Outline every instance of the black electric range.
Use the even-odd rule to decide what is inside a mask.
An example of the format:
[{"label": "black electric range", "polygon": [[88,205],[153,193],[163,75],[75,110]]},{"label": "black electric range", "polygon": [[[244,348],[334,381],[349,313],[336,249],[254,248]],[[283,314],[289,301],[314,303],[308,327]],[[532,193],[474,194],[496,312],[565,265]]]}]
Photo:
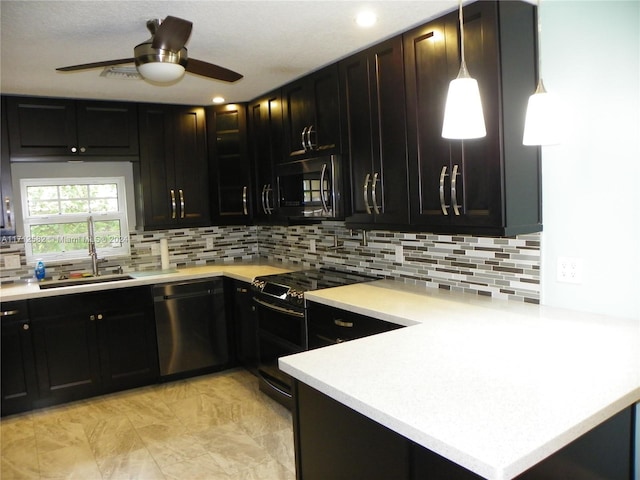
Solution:
[{"label": "black electric range", "polygon": [[317,268],[256,277],[252,283],[252,290],[276,304],[302,310],[304,302],[304,292],[377,280],[379,278],[363,274],[329,268]]},{"label": "black electric range", "polygon": [[260,387],[262,391],[289,408],[292,404],[292,379],[278,368],[278,358],[307,350],[308,346],[308,330],[305,315],[304,293],[309,291],[371,281],[378,279],[371,276],[328,268],[295,271],[287,273],[256,277],[251,286],[253,307],[257,319],[259,360],[258,373]]}]

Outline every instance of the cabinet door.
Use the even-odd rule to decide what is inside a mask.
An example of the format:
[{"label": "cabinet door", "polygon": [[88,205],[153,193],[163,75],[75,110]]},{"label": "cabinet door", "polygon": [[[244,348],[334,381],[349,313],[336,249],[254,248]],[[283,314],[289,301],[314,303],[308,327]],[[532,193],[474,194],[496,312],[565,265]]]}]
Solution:
[{"label": "cabinet door", "polygon": [[71,149],[77,149],[75,101],[57,98],[17,97],[8,96],[7,100],[8,120],[11,156],[16,158],[25,157],[67,156],[76,153]]},{"label": "cabinet door", "polygon": [[207,110],[207,119],[209,146],[209,161],[211,169],[212,189],[211,193],[212,203],[212,215],[214,223],[224,224],[237,223],[247,223],[251,218],[251,175],[249,161],[246,150],[247,141],[246,136],[246,105],[242,104],[211,107]]},{"label": "cabinet door", "polygon": [[139,107],[140,154],[140,177],[142,201],[139,202],[142,209],[141,215],[144,219],[144,229],[163,228],[169,228],[177,223],[177,198],[174,183],[174,170],[173,153],[174,143],[170,107],[163,105],[150,105],[146,104]]},{"label": "cabinet door", "polygon": [[12,182],[8,134],[6,116],[6,108],[5,99],[1,98],[2,103],[0,107],[1,122],[0,155],[0,236],[7,236],[15,234],[15,223]]},{"label": "cabinet door", "polygon": [[351,173],[352,214],[346,221],[353,223],[373,223],[404,224],[408,222],[407,161],[406,128],[402,42],[402,37],[396,37],[341,62],[340,67],[340,76],[344,100],[345,135]]},{"label": "cabinet door", "polygon": [[32,403],[37,397],[37,381],[33,353],[31,330],[31,325],[29,320],[27,302],[22,301],[18,302],[8,302],[0,304],[1,338],[1,415],[6,415],[28,410],[32,408]]},{"label": "cabinet door", "polygon": [[89,156],[119,156],[123,155],[135,157],[139,156],[137,107],[135,103],[115,102],[78,101],[76,106],[77,118],[77,133],[79,154]]},{"label": "cabinet door", "polygon": [[258,319],[253,304],[249,283],[234,280],[229,287],[232,289],[231,302],[232,300],[233,323],[235,334],[236,357],[238,362],[254,374],[257,375],[259,358],[258,343]]},{"label": "cabinet door", "polygon": [[441,137],[445,103],[450,80],[456,77],[459,67],[457,14],[451,14],[404,34],[405,60],[405,68],[407,88],[408,123],[409,181],[411,204],[411,220],[412,224],[449,225],[452,212],[450,188],[451,184],[451,158],[461,158],[460,142],[454,143]]},{"label": "cabinet door", "polygon": [[30,301],[31,322],[40,397],[37,406],[65,402],[95,395],[100,392],[100,374],[96,332],[96,320],[89,305],[83,303],[85,300],[75,295],[73,299],[65,296],[48,299],[38,299]]},{"label": "cabinet door", "polygon": [[409,479],[410,443],[405,438],[304,384],[296,381],[295,390],[294,430],[296,455],[296,470],[298,477],[305,480],[350,479],[384,480],[393,479]]},{"label": "cabinet door", "polygon": [[151,383],[157,379],[159,374],[157,347],[151,290],[145,287],[109,291],[99,294],[101,298],[96,304],[96,308],[102,387],[103,391],[112,391],[141,386]]},{"label": "cabinet door", "polygon": [[339,86],[337,65],[330,65],[282,88],[283,105],[283,118],[285,133],[285,156],[280,161],[291,161],[306,157],[312,157],[320,152],[324,155],[340,152],[340,141]]},{"label": "cabinet door", "polygon": [[249,106],[249,126],[251,151],[254,176],[254,219],[263,220],[269,220],[275,212],[276,198],[274,193],[276,189],[274,173],[274,164],[282,158],[283,150],[282,105],[279,89],[262,98],[254,101]]},{"label": "cabinet door", "polygon": [[178,106],[173,108],[172,116],[174,145],[173,154],[174,188],[177,206],[177,226],[205,226],[210,225],[209,177],[208,172],[205,114],[204,107],[184,107]]}]

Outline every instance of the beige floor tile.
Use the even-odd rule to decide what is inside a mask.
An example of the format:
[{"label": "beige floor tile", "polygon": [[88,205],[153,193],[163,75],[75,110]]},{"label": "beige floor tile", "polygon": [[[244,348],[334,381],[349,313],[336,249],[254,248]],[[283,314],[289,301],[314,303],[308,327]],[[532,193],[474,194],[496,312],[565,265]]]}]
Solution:
[{"label": "beige floor tile", "polygon": [[239,369],[121,392],[4,418],[0,422],[2,457],[0,473],[2,480],[36,480],[49,479],[116,480],[125,479],[148,480],[164,479],[249,480],[290,480],[295,479],[291,415],[289,411],[259,391],[257,379],[246,371]]},{"label": "beige floor tile", "polygon": [[91,451],[88,445],[75,445],[45,452],[39,453],[38,458],[40,469],[42,479],[53,479],[80,480],[101,479],[102,475]]}]

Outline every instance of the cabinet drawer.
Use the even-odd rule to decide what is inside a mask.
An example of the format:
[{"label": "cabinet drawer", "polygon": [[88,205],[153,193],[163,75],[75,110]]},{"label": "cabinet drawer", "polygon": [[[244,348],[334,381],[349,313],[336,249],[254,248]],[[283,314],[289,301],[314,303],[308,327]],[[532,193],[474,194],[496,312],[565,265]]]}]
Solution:
[{"label": "cabinet drawer", "polygon": [[403,326],[385,321],[335,308],[309,302],[307,306],[307,313],[309,344],[310,349],[351,340],[400,328]]}]

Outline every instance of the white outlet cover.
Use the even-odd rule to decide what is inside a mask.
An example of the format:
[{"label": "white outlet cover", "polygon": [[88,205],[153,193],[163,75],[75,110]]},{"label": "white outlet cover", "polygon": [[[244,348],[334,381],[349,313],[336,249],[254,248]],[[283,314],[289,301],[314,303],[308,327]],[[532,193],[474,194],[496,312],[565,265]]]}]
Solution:
[{"label": "white outlet cover", "polygon": [[20,255],[5,255],[3,256],[4,260],[4,264],[5,268],[12,269],[16,269],[21,267],[20,259]]},{"label": "white outlet cover", "polygon": [[560,282],[577,284],[581,284],[583,281],[583,259],[578,257],[567,257],[563,256],[558,258],[557,267],[557,280]]},{"label": "white outlet cover", "polygon": [[404,263],[403,245],[396,245],[395,248],[395,262],[398,263]]},{"label": "white outlet cover", "polygon": [[311,253],[315,253],[316,251],[316,240],[314,239],[310,239],[309,242],[309,250]]}]

